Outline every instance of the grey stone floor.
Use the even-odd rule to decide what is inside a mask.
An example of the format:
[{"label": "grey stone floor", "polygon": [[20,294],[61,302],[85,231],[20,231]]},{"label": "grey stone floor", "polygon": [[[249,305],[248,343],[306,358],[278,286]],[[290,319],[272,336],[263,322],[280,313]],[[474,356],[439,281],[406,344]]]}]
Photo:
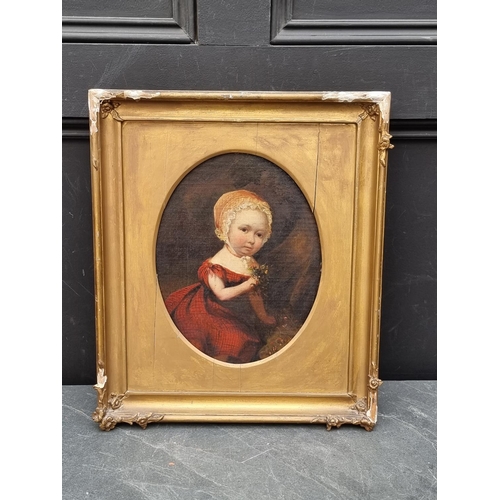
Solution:
[{"label": "grey stone floor", "polygon": [[324,425],[170,424],[150,424],[146,429],[122,424],[109,432],[101,431],[91,417],[97,402],[97,394],[91,386],[62,386],[62,500],[167,500],[171,499],[274,500],[330,499],[335,500],[432,500],[437,498],[436,381],[385,381],[379,390],[379,416],[374,431],[368,432],[358,426],[344,426],[327,431]]}]

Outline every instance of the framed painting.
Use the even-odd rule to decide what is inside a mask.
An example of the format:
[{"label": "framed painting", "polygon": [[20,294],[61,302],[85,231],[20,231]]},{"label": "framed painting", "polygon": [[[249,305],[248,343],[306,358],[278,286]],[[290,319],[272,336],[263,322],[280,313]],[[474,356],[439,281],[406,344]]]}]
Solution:
[{"label": "framed painting", "polygon": [[372,431],[377,419],[378,361],[387,150],[391,148],[389,129],[390,92],[217,92],[117,90],[91,89],[89,95],[95,271],[97,358],[97,407],[92,417],[104,431],[123,423],[146,426],[150,423],[189,422],[318,423],[330,428],[352,423]]}]

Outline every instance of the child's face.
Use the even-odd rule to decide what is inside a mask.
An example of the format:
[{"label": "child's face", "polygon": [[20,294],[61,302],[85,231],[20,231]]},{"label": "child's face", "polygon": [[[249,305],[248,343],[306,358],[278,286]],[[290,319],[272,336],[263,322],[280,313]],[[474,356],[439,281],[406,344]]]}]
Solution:
[{"label": "child's face", "polygon": [[269,230],[267,216],[262,212],[258,210],[247,209],[237,212],[236,216],[229,228],[228,235],[228,241],[232,248],[239,257],[248,256],[252,256],[260,250],[263,245]]}]

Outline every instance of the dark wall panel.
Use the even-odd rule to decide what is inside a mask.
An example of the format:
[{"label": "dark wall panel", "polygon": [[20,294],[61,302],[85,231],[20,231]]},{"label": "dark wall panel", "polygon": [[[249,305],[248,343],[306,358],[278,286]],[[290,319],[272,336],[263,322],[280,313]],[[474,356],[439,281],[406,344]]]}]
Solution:
[{"label": "dark wall panel", "polygon": [[136,17],[167,18],[173,16],[173,9],[172,0],[142,0],[138,2],[134,0],[62,0],[62,16],[79,16],[120,17]]},{"label": "dark wall panel", "polygon": [[293,17],[301,19],[326,19],[331,18],[344,19],[436,19],[437,13],[437,2],[434,0],[370,0],[356,1],[334,0],[281,0],[276,3],[288,3],[292,5]]},{"label": "dark wall panel", "polygon": [[93,248],[90,179],[90,160],[88,136],[79,127],[75,128],[67,123],[65,136],[63,140],[62,155],[63,166],[62,175],[62,260],[62,352],[63,384],[95,384],[95,314]]},{"label": "dark wall panel", "polygon": [[198,11],[199,39],[199,45],[244,46],[261,46],[269,44],[270,34],[270,11],[269,0],[235,1],[213,0],[203,5]]},{"label": "dark wall panel", "polygon": [[436,267],[437,211],[437,186],[436,141],[432,139],[417,140],[410,138],[397,139],[397,134],[392,141],[395,147],[390,152],[387,179],[386,219],[384,253],[380,356],[380,373],[388,379],[410,379],[414,378],[435,379],[437,375],[437,361],[436,357],[437,343],[437,271]]},{"label": "dark wall panel", "polygon": [[186,45],[179,46],[151,45],[132,45],[64,44],[62,54],[63,68],[63,117],[88,117],[87,94],[88,88],[123,88],[147,90],[172,90],[183,89],[206,90],[253,90],[392,91],[391,118],[396,119],[419,119],[436,118],[436,79],[435,48],[423,46],[371,47],[356,46],[258,47],[234,47]]},{"label": "dark wall panel", "polygon": [[305,0],[272,0],[271,29],[272,44],[308,44],[316,45],[320,44],[399,45],[405,44],[416,45],[431,45],[437,42],[436,4],[435,0],[426,0],[418,2],[414,0],[366,0],[354,2],[347,2],[340,0],[319,0],[312,2]]},{"label": "dark wall panel", "polygon": [[73,0],[64,0],[62,4],[62,39],[64,43],[79,43],[83,44],[96,43],[100,44],[119,43],[136,43],[147,44],[152,43],[173,44],[196,43],[196,0],[148,0],[144,2],[136,2],[131,0],[123,1],[116,0],[104,2],[97,0],[88,0],[84,2]]}]

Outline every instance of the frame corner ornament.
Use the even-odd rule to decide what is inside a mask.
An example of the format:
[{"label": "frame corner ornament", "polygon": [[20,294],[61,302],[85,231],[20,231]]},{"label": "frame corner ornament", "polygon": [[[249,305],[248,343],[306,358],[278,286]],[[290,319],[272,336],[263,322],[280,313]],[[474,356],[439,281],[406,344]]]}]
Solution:
[{"label": "frame corner ornament", "polygon": [[373,391],[377,390],[383,383],[384,382],[380,379],[374,376],[369,376],[369,389]]},{"label": "frame corner ornament", "polygon": [[354,394],[353,397],[354,404],[350,406],[350,410],[355,410],[357,413],[366,415],[366,413],[368,410],[368,401],[367,397],[364,397],[358,400]]},{"label": "frame corner ornament", "polygon": [[320,423],[326,424],[326,430],[329,431],[334,427],[338,428],[345,424],[357,425],[362,427],[368,431],[372,431],[375,425],[375,421],[365,415],[357,416],[341,416],[328,415],[324,416],[318,416],[312,420],[312,423]]},{"label": "frame corner ornament", "polygon": [[163,420],[164,415],[150,412],[146,414],[137,413],[133,415],[116,415],[111,412],[106,412],[101,421],[99,427],[105,431],[109,431],[116,427],[117,424],[124,423],[131,425],[135,423],[139,425],[142,429],[146,429],[147,425],[151,423],[157,423]]},{"label": "frame corner ornament", "polygon": [[378,368],[375,362],[372,362],[371,367],[371,373],[369,373],[368,378],[369,378],[368,387],[370,391],[377,391],[379,387],[383,384],[382,380],[378,378]]},{"label": "frame corner ornament", "polygon": [[379,130],[379,141],[378,145],[379,157],[379,165],[384,168],[387,166],[387,149],[394,149],[394,145],[389,142],[392,136],[388,131],[388,123],[384,119],[384,115],[381,111],[379,103],[360,103],[363,111],[358,117],[362,121],[369,117],[372,121],[376,121],[378,117],[381,117],[381,124]]},{"label": "frame corner ornament", "polygon": [[101,104],[101,115],[103,119],[108,118],[106,117],[110,115],[116,120],[122,122],[123,120],[120,116],[116,110],[120,105],[120,103],[107,99],[108,100],[103,100]]},{"label": "frame corner ornament", "polygon": [[375,121],[380,114],[380,108],[378,103],[361,103],[361,108],[362,106],[363,111],[359,116],[359,117],[362,121],[369,117],[372,121]]},{"label": "frame corner ornament", "polygon": [[393,136],[386,131],[387,125],[385,125],[380,131],[378,150],[379,152],[379,163],[381,167],[385,168],[387,164],[387,149],[393,149],[394,145],[389,142],[392,137]]},{"label": "frame corner ornament", "polygon": [[125,394],[121,394],[111,393],[107,403],[105,403],[107,388],[106,390],[107,380],[105,373],[104,363],[99,359],[98,364],[97,383],[92,387],[98,392],[98,404],[96,410],[92,413],[92,418],[99,426],[103,430],[107,431],[112,430],[118,423],[127,423],[131,425],[136,422],[141,428],[145,429],[149,423],[155,423],[159,422],[163,419],[163,415],[151,412],[146,414],[137,413],[133,415],[116,414],[116,411],[120,409],[126,396]]}]

